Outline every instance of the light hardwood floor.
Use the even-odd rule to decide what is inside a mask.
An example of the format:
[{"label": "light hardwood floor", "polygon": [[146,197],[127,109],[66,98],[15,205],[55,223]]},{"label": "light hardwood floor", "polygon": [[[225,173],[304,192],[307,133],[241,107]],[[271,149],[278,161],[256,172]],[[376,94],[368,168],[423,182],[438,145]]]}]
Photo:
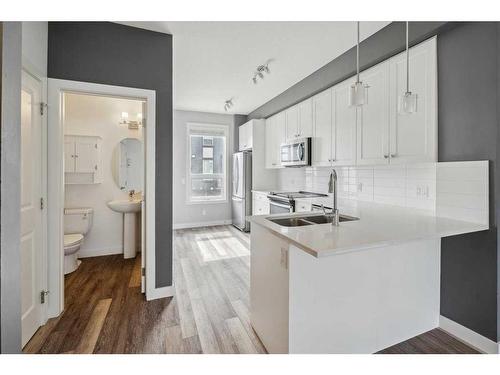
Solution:
[{"label": "light hardwood floor", "polygon": [[[206,228],[180,230],[174,231],[174,271],[175,297],[147,302],[140,292],[140,258],[124,260],[120,255],[84,259],[78,270],[65,277],[66,307],[63,313],[40,328],[24,349],[24,353],[265,353],[265,349],[251,327],[249,320],[249,236],[230,226],[218,226]],[[470,353],[475,351],[440,330],[434,330],[385,350],[384,353]]]}]

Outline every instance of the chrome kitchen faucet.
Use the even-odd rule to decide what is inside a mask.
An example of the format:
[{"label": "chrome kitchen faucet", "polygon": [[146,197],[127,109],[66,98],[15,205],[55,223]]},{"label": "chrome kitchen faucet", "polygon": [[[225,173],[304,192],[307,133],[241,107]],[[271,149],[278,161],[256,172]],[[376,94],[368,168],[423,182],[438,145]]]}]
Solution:
[{"label": "chrome kitchen faucet", "polygon": [[337,205],[337,192],[338,188],[337,183],[337,174],[334,168],[332,171],[329,178],[328,189],[328,193],[333,193],[333,206],[332,210],[330,214],[324,214],[332,217],[332,225],[338,226],[339,224],[339,211]]}]

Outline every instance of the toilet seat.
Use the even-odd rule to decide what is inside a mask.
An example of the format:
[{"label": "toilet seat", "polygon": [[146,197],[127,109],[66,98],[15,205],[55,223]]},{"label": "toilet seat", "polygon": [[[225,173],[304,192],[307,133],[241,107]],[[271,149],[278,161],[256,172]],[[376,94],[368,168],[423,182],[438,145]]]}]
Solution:
[{"label": "toilet seat", "polygon": [[74,234],[65,234],[64,237],[64,247],[67,247],[72,246],[79,243],[83,240],[83,235],[78,233]]}]

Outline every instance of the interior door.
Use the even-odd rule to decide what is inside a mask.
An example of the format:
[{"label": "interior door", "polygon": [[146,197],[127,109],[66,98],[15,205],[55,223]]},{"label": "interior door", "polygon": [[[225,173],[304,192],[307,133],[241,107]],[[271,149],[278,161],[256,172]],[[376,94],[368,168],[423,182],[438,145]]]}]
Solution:
[{"label": "interior door", "polygon": [[42,208],[41,204],[42,190],[42,177],[41,173],[42,165],[42,117],[40,110],[42,83],[23,70],[22,75],[21,108],[21,210],[20,214],[21,222],[21,237],[20,241],[21,261],[21,311],[22,333],[22,346],[26,344],[42,323],[42,306],[41,301],[43,256],[42,233]]},{"label": "interior door", "polygon": [[143,101],[142,106],[142,110],[144,130],[143,132],[144,138],[144,143],[145,147],[142,147],[143,155],[143,194],[143,198],[141,204],[141,268],[141,293],[146,293],[146,279],[145,272],[142,272],[142,270],[146,271],[146,206],[145,201],[147,198],[145,194],[146,180],[146,175],[147,158],[146,147],[147,143],[145,137],[147,137],[146,125],[147,103]]}]

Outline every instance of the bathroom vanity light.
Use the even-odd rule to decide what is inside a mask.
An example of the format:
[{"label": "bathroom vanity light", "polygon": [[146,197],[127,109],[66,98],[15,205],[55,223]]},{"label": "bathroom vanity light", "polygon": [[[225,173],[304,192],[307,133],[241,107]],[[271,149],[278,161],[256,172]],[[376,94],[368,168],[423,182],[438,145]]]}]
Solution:
[{"label": "bathroom vanity light", "polygon": [[407,20],[406,25],[406,92],[402,94],[400,98],[399,109],[399,114],[411,114],[417,112],[417,94],[412,93],[409,88],[409,23]]},{"label": "bathroom vanity light", "polygon": [[136,118],[136,120],[129,120],[129,116],[128,112],[122,112],[121,115],[122,121],[118,124],[123,125],[127,125],[129,129],[133,130],[137,130],[142,124],[142,113],[137,113]]},{"label": "bathroom vanity light", "polygon": [[360,36],[360,23],[358,20],[357,25],[357,33],[356,56],[356,82],[350,86],[349,95],[349,106],[360,106],[364,105],[367,101],[367,89],[369,86],[363,84],[360,80],[359,54]]}]

